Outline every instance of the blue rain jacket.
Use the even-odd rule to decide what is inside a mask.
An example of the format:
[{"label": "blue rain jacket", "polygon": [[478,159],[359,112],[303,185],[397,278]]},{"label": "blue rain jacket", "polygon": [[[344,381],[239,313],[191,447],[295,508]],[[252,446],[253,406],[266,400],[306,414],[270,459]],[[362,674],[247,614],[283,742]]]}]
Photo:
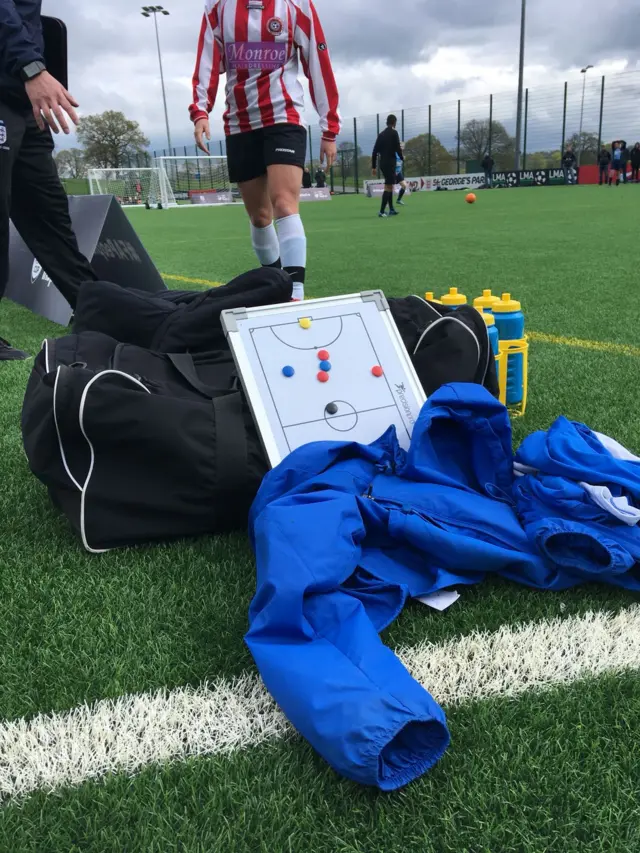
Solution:
[{"label": "blue rain jacket", "polygon": [[[640,525],[637,513],[625,523],[616,512],[604,508],[607,502],[595,503],[591,492],[596,487],[606,487],[611,504],[623,499],[630,508],[640,507],[640,460],[605,436],[599,436],[586,426],[560,416],[547,432],[536,432],[524,440],[516,455],[516,469],[521,475],[514,484],[514,496],[518,514],[529,537],[542,551],[556,570],[551,588],[564,588],[586,580],[596,580],[635,590],[640,589]],[[554,526],[568,528],[568,532],[553,537],[541,537],[540,532]]]},{"label": "blue rain jacket", "polygon": [[[417,422],[409,452],[401,450],[393,427],[374,444],[316,443],[297,449],[266,477],[251,512],[250,531],[257,562],[257,592],[251,606],[247,642],[266,685],[293,725],[337,771],[356,781],[390,791],[403,786],[431,768],[445,752],[449,739],[444,714],[431,696],[380,641],[379,633],[399,615],[408,598],[425,595],[450,586],[479,583],[490,572],[539,588],[560,588],[584,582],[585,574],[552,559],[556,552],[563,558],[578,530],[584,549],[597,547],[587,526],[568,517],[536,518],[535,534],[522,526],[515,508],[511,432],[507,410],[479,385],[455,384],[440,389],[426,403]],[[521,512],[524,500],[522,488],[518,494]]]}]

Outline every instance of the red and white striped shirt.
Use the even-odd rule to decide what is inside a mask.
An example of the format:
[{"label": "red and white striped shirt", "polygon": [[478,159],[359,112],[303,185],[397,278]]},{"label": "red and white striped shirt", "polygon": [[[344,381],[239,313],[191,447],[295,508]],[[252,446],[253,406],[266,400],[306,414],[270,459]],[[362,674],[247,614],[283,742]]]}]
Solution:
[{"label": "red and white striped shirt", "polygon": [[226,90],[227,108],[224,115],[225,134],[232,135],[282,123],[303,125],[303,89],[298,77],[300,60],[305,74],[309,80],[312,99],[319,116],[324,139],[334,140],[340,131],[339,96],[322,27],[312,0],[207,0],[200,35],[196,68],[193,80],[193,103],[189,109],[193,122],[207,117],[213,108],[216,97],[221,73],[227,73]]}]

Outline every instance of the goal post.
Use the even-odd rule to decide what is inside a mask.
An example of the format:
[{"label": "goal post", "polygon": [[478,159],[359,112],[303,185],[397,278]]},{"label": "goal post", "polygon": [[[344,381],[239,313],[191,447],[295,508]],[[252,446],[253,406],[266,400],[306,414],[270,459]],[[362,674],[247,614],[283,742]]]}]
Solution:
[{"label": "goal post", "polygon": [[233,200],[226,156],[164,156],[156,159],[155,163],[165,174],[175,198],[180,206],[189,203],[203,205],[210,205],[230,202]]},{"label": "goal post", "polygon": [[177,206],[177,201],[166,173],[160,165],[155,167],[126,168],[120,169],[106,168],[89,170],[88,175],[90,191],[90,195],[113,195],[123,207],[132,207],[145,206],[151,208],[169,208]]}]

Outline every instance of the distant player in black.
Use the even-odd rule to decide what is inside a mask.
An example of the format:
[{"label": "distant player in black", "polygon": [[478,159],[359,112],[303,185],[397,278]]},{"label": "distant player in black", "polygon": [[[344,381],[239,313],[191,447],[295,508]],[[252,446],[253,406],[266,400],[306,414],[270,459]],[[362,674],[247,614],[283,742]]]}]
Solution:
[{"label": "distant player in black", "polygon": [[372,165],[373,175],[376,177],[378,162],[385,182],[381,210],[378,216],[386,217],[386,206],[389,205],[390,211],[389,215],[398,215],[393,205],[393,189],[396,182],[396,154],[400,161],[404,161],[400,138],[396,129],[397,119],[395,115],[388,115],[386,129],[379,134],[375,144],[372,156]]}]

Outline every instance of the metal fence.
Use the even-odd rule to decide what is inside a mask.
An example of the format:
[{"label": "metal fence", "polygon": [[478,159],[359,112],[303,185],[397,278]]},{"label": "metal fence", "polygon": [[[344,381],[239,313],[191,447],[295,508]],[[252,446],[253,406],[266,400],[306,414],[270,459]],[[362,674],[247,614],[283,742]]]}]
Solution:
[{"label": "metal fence", "polygon": [[[606,76],[578,75],[562,85],[543,88],[530,88],[525,91],[521,159],[522,169],[552,168],[559,165],[561,152],[568,141],[574,140],[583,164],[593,163],[600,146],[610,146],[614,139],[625,139],[630,145],[640,140],[640,72],[635,71]],[[398,117],[398,130],[405,144],[407,177],[438,174],[457,174],[476,168],[485,151],[491,152],[499,169],[513,169],[515,160],[515,136],[517,109],[517,91],[418,107],[392,110]],[[376,137],[386,120],[386,113],[345,119],[339,141],[338,161],[328,176],[328,182],[335,193],[359,192],[363,181],[371,176],[370,157]],[[311,126],[308,140],[308,165],[313,176],[318,170],[321,134],[319,127]],[[191,143],[170,150],[154,151],[151,156],[194,156],[198,151]],[[211,154],[225,154],[224,140],[211,142]]]}]

